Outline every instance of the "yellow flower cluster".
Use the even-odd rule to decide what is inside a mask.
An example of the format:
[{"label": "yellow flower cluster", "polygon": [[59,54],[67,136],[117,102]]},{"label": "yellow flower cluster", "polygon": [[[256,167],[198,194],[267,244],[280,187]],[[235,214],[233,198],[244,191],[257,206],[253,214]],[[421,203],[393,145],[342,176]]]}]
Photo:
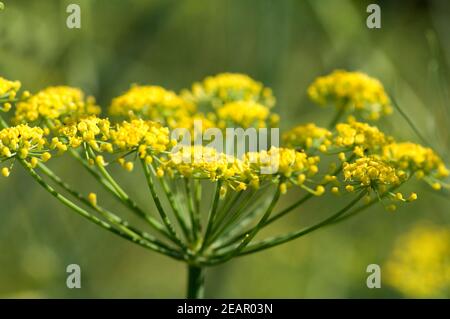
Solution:
[{"label": "yellow flower cluster", "polygon": [[170,141],[169,129],[156,122],[150,121],[145,121],[141,119],[134,119],[136,120],[126,121],[116,125],[113,129],[110,130],[110,140],[113,145],[123,151],[138,150],[140,158],[145,158],[148,152],[156,154],[166,151],[176,144],[176,141]]},{"label": "yellow flower cluster", "polygon": [[[207,78],[201,83],[194,84],[192,92],[184,90],[180,96],[159,86],[133,86],[124,95],[114,98],[109,109],[109,113],[114,116],[124,116],[134,118],[139,117],[159,122],[171,128],[187,128],[194,134],[194,121],[201,120],[203,130],[214,127],[240,126],[245,128],[254,126],[259,127],[273,126],[278,123],[278,115],[270,113],[269,108],[274,102],[270,89],[264,88],[262,84],[245,75],[239,74],[226,73]],[[197,111],[197,105],[201,109],[201,104],[204,99],[215,103],[215,107],[210,109],[206,115]]]},{"label": "yellow flower cluster", "polygon": [[66,86],[57,86],[53,87],[49,87],[43,90],[23,101],[17,103],[15,115],[13,119],[13,123],[27,123],[34,122],[40,119],[45,119],[53,121],[57,125],[64,121],[88,115],[94,115],[99,114],[101,110],[95,103],[95,99],[92,97],[85,98],[84,93],[79,89]]},{"label": "yellow flower cluster", "polygon": [[244,158],[249,167],[253,170],[253,183],[272,179],[274,175],[280,176],[282,180],[280,187],[281,192],[285,193],[290,185],[296,185],[302,187],[315,195],[319,196],[323,194],[325,190],[323,186],[319,185],[315,191],[305,186],[305,182],[308,176],[313,176],[319,172],[318,164],[321,159],[317,156],[308,157],[305,153],[288,148],[280,148],[272,147],[269,151],[251,152],[247,153]]},{"label": "yellow flower cluster", "polygon": [[339,109],[354,111],[358,113],[364,118],[370,120],[378,120],[382,115],[391,114],[392,110],[389,98],[386,93],[383,86],[380,81],[365,74],[360,72],[349,72],[341,70],[337,70],[328,75],[317,78],[308,88],[308,94],[311,100],[321,105],[333,104]]},{"label": "yellow flower cluster", "polygon": [[376,127],[370,125],[366,123],[358,122],[352,119],[350,119],[348,123],[340,123],[336,125],[336,132],[332,139],[333,145],[339,148],[352,149],[357,156],[364,157],[366,152],[370,154],[378,152],[382,146],[392,140],[390,137],[388,137]]},{"label": "yellow flower cluster", "polygon": [[254,167],[258,174],[264,169],[267,169],[271,167],[277,172],[288,178],[295,177],[299,174],[308,173],[311,175],[317,174],[318,170],[317,164],[320,160],[318,156],[308,157],[305,153],[294,150],[296,149],[284,148],[280,148],[272,147],[269,151],[250,152],[246,154],[245,159],[250,165]]},{"label": "yellow flower cluster", "polygon": [[[449,172],[442,160],[432,149],[421,146],[421,145],[409,142],[404,142],[402,143],[392,143],[384,146],[382,151],[384,159],[395,165],[401,169],[416,173],[416,176],[420,177],[431,177],[438,179],[449,176]],[[431,184],[435,188],[440,189],[441,185],[436,180]]]},{"label": "yellow flower cluster", "polygon": [[133,86],[124,94],[113,99],[112,103],[109,109],[109,113],[114,116],[142,117],[142,118],[160,122],[172,127],[177,127],[181,121],[187,117],[190,117],[195,110],[195,105],[182,98],[175,93],[158,86]]},{"label": "yellow flower cluster", "polygon": [[446,227],[442,227],[423,224],[419,224],[399,239],[383,269],[385,269],[385,279],[386,283],[395,288],[405,296],[415,298],[429,298],[450,297],[450,230]]},{"label": "yellow flower cluster", "polygon": [[282,136],[283,144],[288,147],[301,148],[306,150],[312,148],[316,148],[320,149],[325,150],[327,146],[331,144],[329,140],[332,133],[328,130],[324,128],[316,126],[314,123],[308,123],[304,125],[299,125],[286,132]]},{"label": "yellow flower cluster", "polygon": [[266,127],[266,121],[268,118],[270,113],[269,109],[265,106],[256,102],[252,101],[236,101],[227,103],[217,109],[217,114],[220,121],[221,119],[221,127],[231,127],[236,126],[245,128],[252,127]]},{"label": "yellow flower cluster", "polygon": [[[175,152],[169,154],[169,160],[163,163],[159,169],[171,176],[178,175],[186,177],[191,177],[215,181],[219,180],[223,182],[224,187],[230,187],[235,190],[239,191],[244,190],[249,186],[257,188],[265,181],[271,181],[276,177],[283,179],[283,187],[294,184],[299,186],[303,185],[307,177],[315,175],[318,171],[317,165],[319,161],[319,157],[309,157],[304,153],[298,152],[292,149],[278,148],[273,147],[269,151],[251,152],[245,154],[242,159],[220,152],[213,148],[201,146],[195,146],[191,147],[181,147]],[[310,190],[317,195],[321,195],[324,191],[323,187],[319,187],[318,191]]]},{"label": "yellow flower cluster", "polygon": [[17,92],[20,88],[22,84],[18,81],[11,81],[6,79],[2,77],[0,77],[0,102],[6,102],[12,100],[16,97]]},{"label": "yellow flower cluster", "polygon": [[[397,171],[406,172],[411,175],[415,172],[417,177],[423,178],[434,188],[438,190],[442,187],[442,182],[439,180],[449,176],[449,172],[442,160],[432,149],[421,146],[421,145],[408,142],[395,142],[393,138],[386,135],[377,128],[366,123],[358,122],[351,118],[347,123],[340,123],[336,125],[336,129],[329,141],[329,148],[336,148],[344,151],[351,149],[355,155],[361,158],[375,156],[384,162],[395,168]],[[341,153],[340,157],[343,162],[346,158],[345,153]]]},{"label": "yellow flower cluster", "polygon": [[[177,141],[170,141],[170,129],[185,128],[196,134],[196,120],[201,120],[202,129],[234,127],[263,127],[272,126],[278,122],[277,116],[269,111],[276,101],[270,89],[246,75],[233,73],[225,73],[209,77],[193,85],[191,91],[184,91],[180,95],[158,86],[133,86],[124,94],[113,99],[109,110],[112,115],[127,118],[122,122],[115,122],[96,116],[100,111],[93,98],[86,98],[81,90],[65,86],[50,87],[32,96],[24,95],[16,104],[16,110],[13,122],[39,123],[46,129],[33,128],[21,125],[2,131],[5,136],[0,145],[4,160],[17,155],[25,159],[31,154],[43,160],[49,159],[51,155],[44,147],[61,153],[70,148],[88,146],[88,158],[91,163],[106,164],[102,153],[118,154],[117,162],[128,170],[132,170],[134,163],[125,161],[126,156],[136,154],[149,164],[155,161],[158,177],[164,174],[223,181],[225,186],[244,191],[248,186],[256,187],[265,182],[280,182],[280,190],[284,193],[291,185],[296,185],[316,195],[322,195],[326,184],[333,182],[332,193],[339,193],[341,170],[334,161],[329,173],[314,181],[313,177],[318,173],[319,157],[313,155],[318,150],[326,154],[337,154],[342,166],[344,184],[348,192],[360,188],[380,190],[382,186],[395,186],[414,173],[423,178],[437,190],[445,184],[437,180],[448,176],[449,172],[442,161],[431,149],[410,143],[397,143],[374,126],[356,121],[352,116],[346,123],[338,123],[332,132],[313,123],[297,126],[282,135],[283,147],[246,153],[242,158],[226,154],[204,146],[181,147],[177,152],[169,152]],[[308,90],[310,97],[320,103],[334,102],[341,109],[359,111],[373,119],[390,109],[389,99],[379,81],[358,72],[335,71],[331,74],[317,79]],[[0,78],[0,99],[14,97],[21,84]],[[206,114],[196,111],[203,107],[202,103],[209,103],[212,108]],[[10,142],[5,135],[17,134],[17,143]],[[393,195],[397,200],[408,201],[399,193]],[[28,141],[32,131],[39,139]],[[351,157],[347,160],[347,152],[353,152],[357,158]],[[318,185],[314,189],[307,187],[308,183]],[[51,133],[52,137],[47,140],[45,136]],[[416,199],[416,194],[407,200]]]},{"label": "yellow flower cluster", "polygon": [[[63,127],[59,130],[60,136],[53,139],[56,142],[67,141],[68,146],[75,148],[79,147],[83,143],[89,145],[94,151],[111,153],[116,152],[123,152],[138,151],[140,158],[145,158],[149,155],[157,154],[170,149],[175,143],[175,141],[170,141],[169,134],[169,129],[156,122],[139,119],[128,120],[115,125],[111,124],[109,120],[92,116],[77,121]],[[153,161],[150,156],[147,161]],[[104,162],[102,157],[98,162]]]},{"label": "yellow flower cluster", "polygon": [[262,83],[256,81],[250,77],[244,74],[234,73],[223,73],[207,77],[201,82],[194,83],[191,91],[184,90],[181,95],[188,100],[194,101],[197,104],[207,101],[211,103],[214,108],[219,107],[226,103],[234,101],[254,101],[264,105],[269,108],[275,105],[275,99],[270,88],[264,87]]},{"label": "yellow flower cluster", "polygon": [[395,168],[376,156],[371,156],[369,157],[364,157],[356,159],[355,162],[351,163],[345,162],[343,166],[343,172],[345,180],[350,185],[354,184],[363,187],[367,187],[376,188],[382,185],[398,185],[405,177],[404,173],[398,172]]},{"label": "yellow flower cluster", "polygon": [[163,164],[161,168],[171,176],[176,175],[180,175],[184,177],[190,177],[215,181],[219,180],[223,181],[225,185],[230,186],[234,189],[242,190],[246,188],[243,178],[248,167],[240,160],[234,157],[218,151],[214,148],[198,145],[196,146],[185,146],[181,147],[175,152],[169,153],[169,160]]},{"label": "yellow flower cluster", "polygon": [[[13,127],[7,128],[0,130],[0,164],[10,159],[17,157],[24,160],[27,160],[32,167],[36,166],[39,160],[46,161],[52,157],[48,151],[47,142],[44,129],[37,127],[32,127],[23,124]],[[9,167],[3,167],[1,171],[3,176],[7,177],[9,174]]]},{"label": "yellow flower cluster", "polygon": [[[108,119],[102,119],[95,116],[89,116],[70,123],[59,129],[60,136],[63,140],[67,139],[68,146],[75,148],[79,147],[82,143],[86,143],[92,147],[95,151],[106,150],[112,152],[112,148],[107,141],[109,137],[109,133],[111,124]],[[99,144],[100,141],[101,147]]]}]

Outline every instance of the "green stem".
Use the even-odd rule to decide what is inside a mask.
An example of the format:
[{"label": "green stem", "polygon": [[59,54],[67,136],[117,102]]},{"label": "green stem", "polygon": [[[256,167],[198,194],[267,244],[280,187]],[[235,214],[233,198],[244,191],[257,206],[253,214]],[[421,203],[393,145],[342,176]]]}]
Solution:
[{"label": "green stem", "polygon": [[419,138],[426,146],[431,147],[427,140],[424,137],[420,132],[418,128],[417,128],[409,117],[403,110],[396,101],[393,96],[392,94],[390,97],[392,101],[392,104],[397,110],[414,132]]},{"label": "green stem", "polygon": [[234,193],[232,198],[229,199],[224,201],[224,205],[219,209],[216,215],[217,215],[216,221],[213,223],[211,241],[215,236],[215,234],[218,229],[221,228],[223,222],[228,216],[229,218],[229,213],[232,212],[234,207],[239,200],[242,196],[244,192],[242,191],[237,192],[239,193]]},{"label": "green stem", "polygon": [[[269,219],[268,220],[264,226],[264,227],[268,225],[282,217],[293,210],[307,201],[313,197],[314,195],[310,193],[308,193],[303,197],[299,200],[290,206],[286,208],[277,214],[273,216]],[[343,169],[343,165],[342,164],[332,172],[332,175],[336,175],[340,173]],[[349,157],[348,162],[352,161],[355,157],[355,154],[353,154]],[[322,185],[325,186],[327,185],[331,182],[327,182]]]},{"label": "green stem", "polygon": [[132,236],[138,236],[161,248],[161,252],[165,253],[170,250],[173,254],[174,253],[178,252],[172,248],[168,246],[163,242],[159,240],[155,237],[145,232],[143,232],[132,226],[126,221],[121,219],[120,217],[106,209],[98,205],[95,205],[86,198],[81,194],[75,190],[68,184],[63,181],[60,177],[55,174],[46,166],[42,163],[38,163],[38,168],[53,181],[58,185],[64,189],[70,194],[89,207],[94,210],[105,218],[111,223],[126,233]]},{"label": "green stem", "polygon": [[341,118],[345,113],[345,109],[346,108],[342,107],[336,113],[334,117],[330,122],[328,126],[328,129],[331,129],[338,123]]},{"label": "green stem", "polygon": [[190,299],[200,299],[204,298],[204,270],[205,269],[200,266],[192,265],[188,264],[188,277],[187,294],[187,298]]},{"label": "green stem", "polygon": [[196,212],[194,208],[193,197],[192,190],[191,189],[190,180],[187,178],[183,178],[184,188],[185,188],[186,200],[188,206],[188,210],[190,215],[192,230],[192,236],[195,242],[196,241],[197,241],[201,232],[201,226],[200,215],[199,211]]},{"label": "green stem", "polygon": [[182,229],[184,235],[187,240],[191,240],[191,237],[190,232],[185,220],[181,214],[181,210],[167,182],[164,177],[160,177],[159,180],[162,187],[171,206],[175,216],[181,229]]},{"label": "green stem", "polygon": [[240,255],[242,251],[251,241],[257,234],[269,217],[277,203],[279,199],[281,193],[277,183],[277,188],[269,206],[264,214],[256,226],[247,232],[244,238],[236,249],[231,250],[231,251],[226,253],[222,256],[215,256],[219,257],[220,263],[226,262],[236,256]]},{"label": "green stem", "polygon": [[288,207],[284,209],[280,212],[276,214],[269,219],[267,221],[265,225],[266,226],[277,220],[293,210],[307,201],[313,197],[314,195],[310,193],[308,193],[299,200],[293,204]]},{"label": "green stem", "polygon": [[[66,206],[95,224],[125,239],[141,246],[145,248],[159,252],[161,251],[160,247],[139,238],[123,232],[113,227],[109,224],[98,218],[92,215],[88,212],[77,205],[59,193],[53,188],[49,185],[31,168],[28,165],[24,160],[20,160],[20,162],[23,166],[38,183],[48,192]],[[163,253],[168,256],[169,256],[178,260],[184,260],[184,256],[176,252],[172,252],[168,251]]]},{"label": "green stem", "polygon": [[69,154],[77,160],[95,179],[99,181],[102,186],[116,197],[119,198],[122,203],[124,203],[120,197],[120,196],[109,183],[106,179],[101,176],[98,172],[93,169],[92,165],[91,165],[85,160],[73,149],[69,149]]},{"label": "green stem", "polygon": [[0,129],[4,129],[8,127],[9,127],[5,120],[4,120],[2,116],[0,116]]},{"label": "green stem", "polygon": [[[80,162],[83,166],[101,185],[118,199],[122,204],[128,208],[138,216],[144,220],[152,227],[161,234],[165,236],[166,238],[171,239],[171,237],[160,223],[151,216],[146,213],[132,200],[128,196],[124,198],[112,187],[107,179],[102,176],[74,150],[70,148],[70,153],[76,160]],[[112,178],[107,171],[103,168],[102,174],[108,175],[111,180]]]},{"label": "green stem", "polygon": [[201,208],[201,204],[202,188],[201,181],[197,179],[194,179],[194,193],[195,205],[195,209],[200,215]]},{"label": "green stem", "polygon": [[200,251],[203,251],[206,247],[209,236],[212,230],[212,226],[215,220],[215,219],[220,198],[220,189],[222,184],[220,180],[216,182],[216,187],[213,200],[208,217],[207,226],[205,233]]},{"label": "green stem", "polygon": [[273,247],[282,244],[300,237],[312,232],[329,224],[337,218],[342,215],[357,203],[361,199],[365,196],[367,192],[363,191],[356,198],[343,208],[336,213],[327,218],[320,222],[314,225],[298,231],[289,233],[284,235],[272,237],[261,241],[249,246],[246,250],[239,253],[240,256],[245,255]]},{"label": "green stem", "polygon": [[[253,190],[250,195],[245,198],[237,210],[231,214],[230,218],[222,225],[220,225],[210,240],[210,244],[213,242],[224,234],[232,235],[232,233],[238,232],[246,226],[246,221],[247,217],[253,220],[253,211],[250,212],[246,218],[245,218],[239,223],[235,225],[234,223],[239,219],[248,207],[250,209],[252,205],[250,203],[254,198],[257,192]],[[227,239],[222,239],[215,244],[220,246],[220,245],[230,237],[225,238]]]},{"label": "green stem", "polygon": [[[96,162],[96,167],[99,169],[100,173],[103,177],[111,186],[120,197],[120,198],[126,202],[129,202],[130,200],[128,195],[113,178],[108,172],[104,166]],[[95,159],[95,154],[93,150],[89,147],[88,146],[87,150],[92,159]]]},{"label": "green stem", "polygon": [[[246,232],[246,228],[254,221],[256,216],[258,216],[261,211],[265,211],[264,207],[266,204],[266,200],[261,203],[257,200],[261,198],[266,198],[265,191],[270,188],[271,182],[269,182],[253,192],[251,195],[246,197],[244,204],[240,205],[238,211],[234,213],[232,217],[228,220],[226,224],[220,231],[220,239],[213,243],[214,250],[218,250],[227,244],[232,238],[237,239],[233,241],[233,243],[241,240]],[[241,237],[236,235],[241,233]],[[270,204],[270,199],[267,203]]]},{"label": "green stem", "polygon": [[341,216],[330,223],[331,224],[336,224],[356,215],[368,208],[377,203],[391,192],[395,190],[400,187],[403,183],[392,187],[387,191],[380,196],[380,198],[373,199],[369,202],[351,211],[347,214]]},{"label": "green stem", "polygon": [[[187,252],[188,250],[187,246],[183,242],[179,237],[174,228],[164,209],[155,189],[154,184],[152,177],[152,174],[148,165],[144,159],[140,159],[144,172],[149,189],[155,204],[162,220],[166,228],[176,244],[178,245]],[[154,173],[153,171],[153,175],[155,175]]]}]

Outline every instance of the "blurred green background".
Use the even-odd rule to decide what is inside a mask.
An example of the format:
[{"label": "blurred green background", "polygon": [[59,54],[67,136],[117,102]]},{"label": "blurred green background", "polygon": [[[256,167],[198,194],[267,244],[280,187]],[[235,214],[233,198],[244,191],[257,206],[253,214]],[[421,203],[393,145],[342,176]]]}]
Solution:
[{"label": "blurred green background", "polygon": [[[282,116],[281,127],[286,129],[299,122],[315,121],[325,125],[332,116],[331,109],[316,108],[307,99],[306,88],[314,78],[337,68],[363,71],[380,79],[448,165],[449,137],[448,129],[450,121],[448,67],[450,56],[449,19],[450,3],[443,1],[377,1],[381,6],[382,29],[366,28],[366,8],[370,1],[325,0],[311,1],[277,0],[152,1],[136,0],[46,1],[4,0],[5,8],[0,14],[0,76],[21,80],[24,88],[34,92],[49,85],[64,84],[76,86],[97,97],[101,106],[107,107],[112,98],[127,89],[130,83],[157,84],[177,91],[208,75],[226,71],[246,73],[273,88],[277,101],[276,111]],[[184,297],[186,269],[184,265],[121,240],[80,218],[56,202],[17,167],[8,179],[0,179],[0,297],[59,297],[63,298],[150,297]],[[419,222],[450,225],[449,200],[429,192],[425,186],[417,183],[409,186],[419,194],[420,200],[401,207],[394,213],[387,212],[379,205],[363,215],[332,228],[324,229],[296,241],[261,253],[238,259],[207,271],[207,296],[216,298],[253,297],[271,298],[402,297],[400,293],[383,283],[381,289],[366,288],[367,264],[384,264],[398,237]],[[269,233],[280,233],[306,225],[339,205],[333,197],[327,195],[274,224]],[[52,165],[58,173],[87,190],[97,190],[88,176],[80,171],[74,162],[57,160]],[[403,118],[397,113],[377,124],[399,139],[420,142]],[[67,289],[65,267],[72,263],[80,264],[82,271],[82,289]],[[66,26],[66,6],[70,3],[80,3],[82,28],[70,30]],[[148,199],[140,179],[122,179],[142,203]],[[299,194],[283,198],[285,206]]]}]

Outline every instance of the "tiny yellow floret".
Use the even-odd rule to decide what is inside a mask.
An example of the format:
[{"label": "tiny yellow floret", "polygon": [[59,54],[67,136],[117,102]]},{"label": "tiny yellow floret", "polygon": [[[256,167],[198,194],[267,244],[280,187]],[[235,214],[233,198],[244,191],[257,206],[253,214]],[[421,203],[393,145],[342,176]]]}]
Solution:
[{"label": "tiny yellow floret", "polygon": [[89,193],[88,195],[88,199],[91,205],[96,206],[97,204],[97,195],[94,193]]},{"label": "tiny yellow floret", "polygon": [[1,172],[4,177],[8,177],[10,175],[10,171],[9,168],[5,167],[4,166],[1,170]]}]

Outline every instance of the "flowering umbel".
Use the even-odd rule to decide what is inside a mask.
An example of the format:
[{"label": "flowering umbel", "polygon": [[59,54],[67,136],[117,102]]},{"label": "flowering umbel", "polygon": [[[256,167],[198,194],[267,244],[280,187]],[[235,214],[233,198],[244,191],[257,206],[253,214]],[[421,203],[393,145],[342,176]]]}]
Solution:
[{"label": "flowering umbel", "polygon": [[[213,128],[223,133],[228,128],[270,128],[278,125],[279,117],[273,110],[275,99],[270,88],[244,74],[226,73],[210,76],[178,94],[156,85],[135,85],[123,94],[113,99],[109,109],[110,118],[102,117],[93,97],[86,96],[80,89],[64,86],[49,87],[34,94],[25,91],[19,96],[20,82],[0,78],[0,111],[7,112],[13,109],[10,124],[0,117],[0,168],[2,176],[9,177],[15,163],[23,166],[36,182],[67,207],[101,227],[136,244],[187,263],[190,275],[188,297],[201,297],[203,267],[223,263],[234,257],[248,254],[282,244],[325,226],[339,222],[376,203],[388,201],[387,209],[393,210],[397,204],[410,202],[419,198],[416,193],[405,194],[399,189],[413,177],[426,181],[436,192],[448,187],[444,180],[450,174],[443,161],[431,148],[408,142],[397,141],[376,127],[356,119],[376,119],[391,112],[390,100],[380,82],[360,72],[335,71],[330,75],[318,78],[307,90],[311,99],[320,104],[334,104],[338,109],[332,126],[325,128],[312,123],[299,124],[282,135],[282,145],[266,145],[237,154],[227,152],[227,144],[217,148],[205,143],[184,145],[179,136],[171,136],[179,128],[195,131],[195,123],[201,120],[203,130]],[[326,219],[305,229],[256,241],[255,237],[261,230],[306,202],[327,193],[349,197],[349,203]],[[142,231],[103,205],[102,198],[90,190],[79,192],[54,173],[45,163],[55,156],[71,156],[114,198],[151,227],[155,234]],[[134,172],[140,166],[159,218],[135,202],[130,191],[123,188],[112,174],[114,165]],[[275,213],[280,197],[290,191],[296,191],[299,198],[291,205]],[[367,204],[356,207],[364,197]],[[344,113],[353,115],[344,120]],[[189,142],[196,142],[194,133]]]},{"label": "flowering umbel", "polygon": [[383,86],[379,80],[372,78],[365,74],[360,72],[349,72],[341,70],[337,70],[328,75],[317,78],[314,82],[308,89],[308,95],[313,101],[321,105],[334,104],[338,109],[354,111],[355,113],[368,120],[377,120],[382,116],[392,114],[392,107],[388,96],[385,91]]}]

